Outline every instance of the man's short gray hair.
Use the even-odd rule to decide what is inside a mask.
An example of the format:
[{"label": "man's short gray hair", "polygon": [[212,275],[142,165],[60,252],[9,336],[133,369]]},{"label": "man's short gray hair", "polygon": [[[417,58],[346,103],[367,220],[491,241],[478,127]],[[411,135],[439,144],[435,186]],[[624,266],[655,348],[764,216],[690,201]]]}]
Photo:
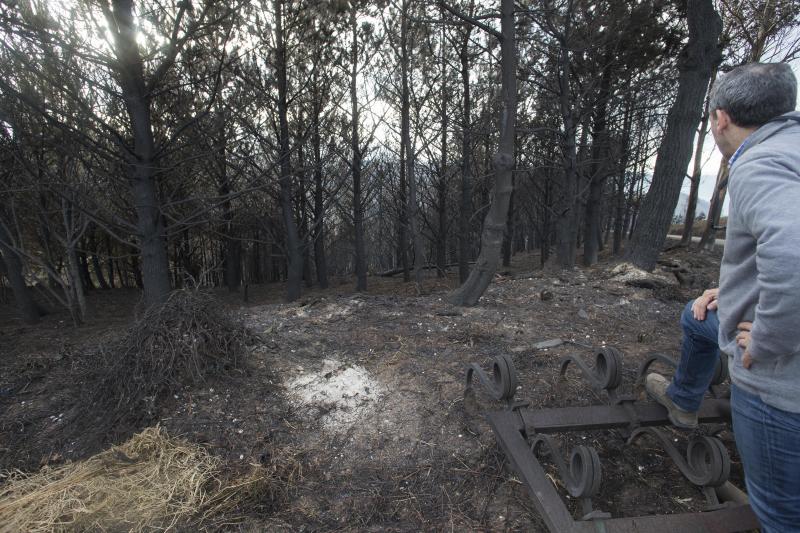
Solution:
[{"label": "man's short gray hair", "polygon": [[733,123],[741,127],[759,127],[774,118],[795,109],[797,98],[797,81],[789,65],[785,63],[749,63],[733,69],[717,80],[711,91],[709,110],[724,110],[729,114]]}]

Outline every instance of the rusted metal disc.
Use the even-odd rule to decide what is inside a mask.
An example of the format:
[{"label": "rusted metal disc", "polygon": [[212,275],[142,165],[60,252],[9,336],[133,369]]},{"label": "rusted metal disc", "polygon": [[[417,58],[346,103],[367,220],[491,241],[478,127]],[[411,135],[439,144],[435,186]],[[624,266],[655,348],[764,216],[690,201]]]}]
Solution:
[{"label": "rusted metal disc", "polygon": [[594,448],[588,446],[580,445],[572,450],[570,458],[569,469],[566,486],[571,496],[578,498],[592,497],[599,492],[602,474],[600,459]]},{"label": "rusted metal disc", "polygon": [[491,392],[494,397],[499,400],[511,400],[515,394],[518,384],[516,371],[511,357],[505,354],[501,354],[493,359],[493,378],[494,386]]},{"label": "rusted metal disc", "polygon": [[622,356],[620,351],[612,347],[603,347],[597,352],[595,362],[595,372],[599,381],[601,388],[608,390],[616,389],[621,384],[621,375],[620,370],[622,366]]},{"label": "rusted metal disc", "polygon": [[687,451],[687,463],[697,481],[697,485],[719,487],[727,481],[730,473],[730,457],[723,443],[715,437],[699,436],[691,439],[688,444]]}]

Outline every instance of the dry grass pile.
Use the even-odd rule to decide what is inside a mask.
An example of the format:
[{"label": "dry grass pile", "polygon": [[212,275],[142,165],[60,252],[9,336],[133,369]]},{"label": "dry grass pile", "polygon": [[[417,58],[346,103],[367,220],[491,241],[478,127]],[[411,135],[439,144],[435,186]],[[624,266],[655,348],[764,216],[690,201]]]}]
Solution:
[{"label": "dry grass pile", "polygon": [[169,437],[159,427],[151,427],[136,435],[123,445],[114,447],[84,461],[53,468],[45,468],[37,474],[27,475],[17,472],[4,475],[7,479],[0,486],[0,533],[70,531],[131,531],[172,530],[179,526],[197,529],[216,520],[236,520],[234,514],[279,502],[300,471],[297,461],[287,454],[273,454],[281,460],[257,466],[237,479],[231,479],[220,459],[211,455],[202,447]]},{"label": "dry grass pile", "polygon": [[233,319],[211,295],[200,291],[180,290],[172,293],[166,303],[147,309],[121,337],[97,348],[84,381],[93,384],[84,403],[101,415],[105,422],[114,425],[120,422],[135,424],[152,420],[157,413],[159,400],[187,385],[196,385],[203,382],[208,376],[223,374],[241,366],[249,336],[247,330]]}]

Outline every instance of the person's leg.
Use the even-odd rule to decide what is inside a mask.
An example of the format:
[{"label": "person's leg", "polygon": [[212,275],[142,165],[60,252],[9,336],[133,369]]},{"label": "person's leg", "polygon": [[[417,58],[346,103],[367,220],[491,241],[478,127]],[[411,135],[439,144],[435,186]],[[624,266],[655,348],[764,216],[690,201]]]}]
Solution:
[{"label": "person's leg", "polygon": [[783,411],[765,404],[760,398],[733,385],[731,400],[733,426],[737,448],[742,459],[750,504],[762,525],[764,533],[800,532],[800,414]]},{"label": "person's leg", "polygon": [[711,382],[719,356],[718,336],[719,322],[716,311],[712,310],[707,311],[705,320],[700,321],[694,318],[691,309],[693,300],[686,305],[681,317],[681,324],[683,331],[683,337],[680,360],[672,381],[667,390],[667,394],[678,408],[688,412],[694,412],[698,411],[704,395]]}]

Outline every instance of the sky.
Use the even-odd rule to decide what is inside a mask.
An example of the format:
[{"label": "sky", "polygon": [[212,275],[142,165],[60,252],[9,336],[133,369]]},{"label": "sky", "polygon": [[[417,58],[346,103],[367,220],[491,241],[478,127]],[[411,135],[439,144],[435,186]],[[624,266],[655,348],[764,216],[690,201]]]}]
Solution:
[{"label": "sky", "polygon": [[[703,155],[703,162],[700,188],[699,193],[699,197],[707,201],[710,201],[714,188],[717,172],[722,160],[722,156],[714,144],[712,135],[709,133],[705,142],[705,147]],[[794,60],[791,64],[796,77],[800,80],[800,60]],[[682,192],[689,193],[690,183],[688,179],[684,181]],[[726,201],[723,207],[722,216],[727,216],[728,202],[726,196]],[[795,109],[800,109],[800,94],[799,92],[797,104]],[[693,168],[693,159],[688,168]]]}]

